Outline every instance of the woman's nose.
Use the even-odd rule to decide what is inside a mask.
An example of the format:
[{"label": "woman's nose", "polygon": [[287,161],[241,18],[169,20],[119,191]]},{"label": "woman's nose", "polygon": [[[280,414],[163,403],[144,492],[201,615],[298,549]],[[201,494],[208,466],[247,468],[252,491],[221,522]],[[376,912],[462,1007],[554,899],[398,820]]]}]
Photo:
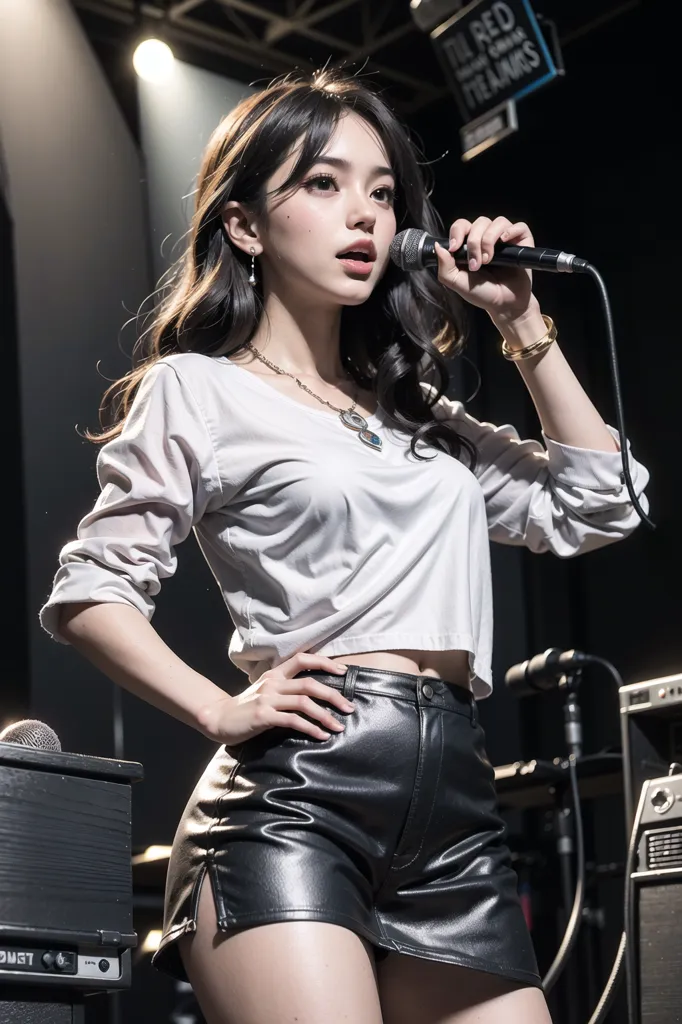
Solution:
[{"label": "woman's nose", "polygon": [[358,194],[350,196],[347,209],[347,224],[349,228],[361,225],[366,227],[374,224],[376,220],[376,210],[370,198],[364,194]]}]

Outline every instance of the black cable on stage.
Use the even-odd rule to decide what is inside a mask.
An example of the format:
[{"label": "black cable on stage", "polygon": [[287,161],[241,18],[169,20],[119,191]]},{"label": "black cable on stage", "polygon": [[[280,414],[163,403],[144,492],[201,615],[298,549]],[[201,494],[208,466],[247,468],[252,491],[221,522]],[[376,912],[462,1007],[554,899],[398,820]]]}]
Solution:
[{"label": "black cable on stage", "polygon": [[618,428],[623,466],[623,480],[626,485],[633,504],[641,519],[650,529],[655,529],[656,525],[644,512],[635,493],[627,457],[627,437],[625,428],[621,388],[620,381],[612,311],[605,283],[599,271],[591,264],[587,263],[581,270],[592,278],[598,288],[606,329],[610,369],[613,388],[616,422]]},{"label": "black cable on stage", "polygon": [[[623,977],[624,966],[627,984],[628,1024],[639,1024],[637,973],[634,951],[635,918],[631,877],[634,869],[638,833],[645,802],[641,798],[630,835],[625,871],[624,890],[624,928],[609,976],[588,1024],[602,1024],[611,1007]],[[576,826],[576,888],[572,912],[562,942],[554,960],[543,981],[543,989],[547,994],[559,978],[576,943],[581,922],[585,891],[585,873],[584,838],[575,757],[568,760]],[[615,667],[605,659],[590,654],[589,660],[604,667],[613,678],[620,689],[624,681]]]},{"label": "black cable on stage", "polygon": [[574,755],[569,755],[568,764],[574,812],[576,847],[576,884],[574,900],[571,912],[561,944],[553,962],[543,980],[543,989],[546,994],[550,991],[563,971],[576,943],[581,925],[585,898],[585,862],[584,839],[577,771],[577,763]]},{"label": "black cable on stage", "polygon": [[609,977],[595,1009],[587,1024],[601,1024],[609,1011],[622,979],[622,972],[625,961],[626,937],[623,931]]},{"label": "black cable on stage", "polygon": [[[634,962],[632,887],[630,880],[636,854],[636,838],[642,811],[641,802],[630,837],[625,875],[624,912],[624,928],[609,976],[588,1024],[602,1024],[611,1007],[623,976],[623,969],[627,964],[628,986],[628,1024],[640,1024],[637,1003],[636,966]],[[505,681],[511,692],[520,697],[543,692],[556,686],[561,675],[567,676],[590,664],[597,664],[606,669],[620,689],[623,685],[623,680],[615,666],[605,659],[574,650],[565,652],[553,648],[521,664],[513,666],[506,674]],[[561,944],[554,959],[542,982],[544,992],[549,993],[562,973],[576,944],[582,919],[585,895],[585,868],[584,837],[577,770],[577,758],[574,750],[567,761],[571,788],[575,825],[576,851],[576,885],[572,909]],[[566,736],[570,743],[570,731]]]}]

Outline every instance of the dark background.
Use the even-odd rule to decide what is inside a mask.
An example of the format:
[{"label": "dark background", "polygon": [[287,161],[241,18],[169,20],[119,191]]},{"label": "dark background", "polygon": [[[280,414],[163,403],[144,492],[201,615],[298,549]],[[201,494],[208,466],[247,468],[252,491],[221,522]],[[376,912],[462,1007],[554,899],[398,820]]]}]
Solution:
[{"label": "dark background", "polygon": [[[492,763],[561,756],[564,750],[560,699],[554,695],[517,703],[503,687],[507,667],[551,646],[579,648],[612,661],[627,683],[678,672],[682,666],[679,521],[681,469],[679,318],[679,133],[677,125],[677,51],[667,3],[611,5],[612,14],[583,33],[567,25],[563,50],[567,76],[520,103],[518,132],[466,165],[459,159],[457,107],[447,95],[428,103],[404,115],[435,165],[437,206],[447,224],[457,216],[504,215],[530,223],[537,242],[585,256],[601,270],[609,288],[615,318],[626,426],[636,456],[652,473],[648,493],[655,532],[642,526],[625,542],[571,561],[493,546],[495,601],[495,693],[480,706]],[[10,583],[8,661],[0,724],[30,713],[55,727],[65,748],[105,756],[113,755],[112,686],[72,651],[52,643],[36,624],[37,609],[49,591],[59,549],[95,496],[94,449],[74,434],[74,423],[93,426],[103,383],[94,370],[96,359],[108,355],[108,377],[127,368],[119,334],[127,315],[153,286],[147,267],[104,313],[96,298],[73,285],[59,296],[64,323],[17,317],[17,307],[39,306],[60,280],[57,266],[27,261],[25,208],[20,246],[14,246],[12,181],[5,190],[2,223],[2,313],[6,378],[11,383],[4,400],[6,455],[10,468],[5,576]],[[171,842],[176,821],[213,747],[195,732],[124,693],[125,758],[144,762],[146,779],[135,787],[134,840],[136,847]],[[153,623],[182,658],[229,690],[245,682],[225,657],[231,625],[193,540],[180,551],[180,569],[165,588]],[[614,401],[602,318],[594,285],[586,278],[536,274],[536,293],[558,326],[560,345],[606,421],[614,424]],[[480,418],[515,424],[522,435],[540,438],[539,423],[520,376],[503,358],[486,317],[474,312],[461,376],[465,395],[479,388],[469,410]],[[134,78],[115,33],[104,32],[86,10],[75,10],[83,35],[82,59],[95,62],[124,121],[132,154],[139,143]],[[551,859],[536,876],[537,936],[541,966],[546,969],[556,946],[551,910],[556,877],[544,813],[510,817],[515,848],[536,847]],[[616,689],[606,674],[587,673],[581,690],[586,752],[617,749],[620,741]],[[613,795],[585,807],[590,857],[601,863],[623,861],[622,797]],[[621,880],[617,875],[595,888],[592,901],[604,912],[604,928],[597,929],[595,960],[599,983],[605,978],[620,931]],[[125,1020],[149,1020],[144,993],[153,993],[156,1020],[166,1020],[170,981],[140,966],[135,997],[125,996]],[[78,352],[48,343],[53,331],[68,339],[70,310],[87,302],[95,346]],[[182,55],[244,82],[258,77],[240,61],[191,52]],[[130,209],[132,233],[144,233],[144,201]],[[567,6],[558,1],[535,5],[560,23]],[[138,932],[154,923],[158,902],[138,913]],[[36,136],[21,157],[34,166],[42,151]],[[65,195],[74,182],[53,174],[55,196]],[[94,243],[91,256],[108,259],[102,246]],[[47,241],[37,226],[34,253]],[[93,241],[103,222],[92,219]],[[621,1021],[622,1002],[609,1020]],[[21,113],[22,95],[12,100]]]}]

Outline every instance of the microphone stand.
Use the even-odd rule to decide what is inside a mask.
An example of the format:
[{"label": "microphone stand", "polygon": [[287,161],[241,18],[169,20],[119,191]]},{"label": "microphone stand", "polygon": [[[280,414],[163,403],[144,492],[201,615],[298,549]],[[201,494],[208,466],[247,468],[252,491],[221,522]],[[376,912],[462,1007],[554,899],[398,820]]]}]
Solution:
[{"label": "microphone stand", "polygon": [[[562,907],[558,915],[559,923],[559,936],[563,935],[568,923],[574,899],[575,887],[573,872],[573,860],[575,852],[574,835],[574,810],[566,790],[562,789],[561,795],[557,794],[557,805],[554,812],[554,831],[561,878]],[[564,715],[564,732],[569,756],[577,762],[581,757],[583,744],[581,710],[578,701],[578,689],[582,674],[582,668],[577,668],[559,678],[559,688],[565,690]],[[566,1024],[580,1024],[579,992],[580,984],[578,966],[573,956],[566,965],[564,977],[564,990],[566,1002]]]},{"label": "microphone stand", "polygon": [[[615,666],[605,659],[573,650],[563,652],[556,648],[552,648],[511,669],[505,675],[505,684],[518,696],[525,696],[557,687],[565,692],[564,718],[565,736],[570,755],[560,766],[568,771],[573,811],[572,829],[575,840],[575,886],[573,902],[565,933],[553,961],[542,980],[543,991],[548,995],[566,968],[584,922],[586,877],[584,839],[577,766],[582,754],[581,714],[577,696],[583,668],[588,665],[602,665],[621,688],[624,684]],[[588,1024],[602,1024],[611,1007],[625,968],[629,985],[634,974],[626,960],[628,921],[628,890],[626,886],[625,913],[626,925],[608,978]],[[562,887],[565,901],[570,887],[567,883],[569,845],[565,820],[555,824],[560,864],[567,876]],[[626,867],[626,879],[633,872],[637,821],[632,831]],[[629,1003],[634,1005],[634,999],[629,991]]]}]

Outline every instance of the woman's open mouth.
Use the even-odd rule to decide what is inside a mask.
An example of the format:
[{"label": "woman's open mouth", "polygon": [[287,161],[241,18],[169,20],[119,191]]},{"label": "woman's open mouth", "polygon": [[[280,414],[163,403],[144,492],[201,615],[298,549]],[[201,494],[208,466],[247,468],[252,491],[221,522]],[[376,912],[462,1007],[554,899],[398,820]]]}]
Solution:
[{"label": "woman's open mouth", "polygon": [[371,274],[374,262],[369,253],[361,250],[350,250],[340,254],[336,257],[349,272],[367,277]]}]

